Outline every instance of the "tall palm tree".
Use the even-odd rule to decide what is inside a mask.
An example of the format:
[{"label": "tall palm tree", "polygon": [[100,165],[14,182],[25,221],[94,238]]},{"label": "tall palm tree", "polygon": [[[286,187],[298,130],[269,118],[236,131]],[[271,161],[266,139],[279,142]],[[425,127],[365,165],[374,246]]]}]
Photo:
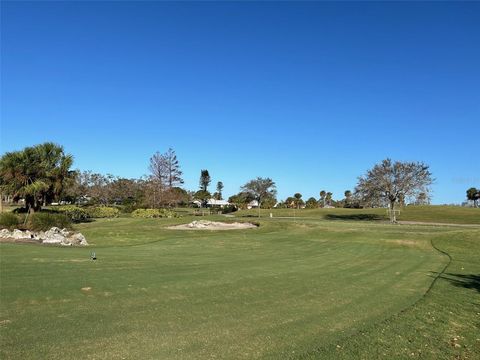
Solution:
[{"label": "tall palm tree", "polygon": [[321,190],[323,191],[320,191],[320,203],[323,205],[321,206],[325,206],[325,198],[326,194],[327,194],[325,190]]},{"label": "tall palm tree", "polygon": [[64,153],[63,147],[53,143],[44,143],[18,151],[5,153],[0,159],[0,185],[3,192],[13,195],[13,198],[17,200],[24,198],[26,207],[28,211],[34,211],[40,209],[41,205],[58,197],[62,194],[66,186],[74,178],[74,172],[70,171],[73,161],[73,156]]}]

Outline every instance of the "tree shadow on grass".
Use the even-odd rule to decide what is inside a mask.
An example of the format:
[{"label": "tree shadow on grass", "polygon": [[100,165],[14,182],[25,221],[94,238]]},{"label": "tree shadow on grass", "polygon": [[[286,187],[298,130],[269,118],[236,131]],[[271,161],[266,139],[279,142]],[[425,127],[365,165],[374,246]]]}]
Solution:
[{"label": "tree shadow on grass", "polygon": [[[480,292],[480,274],[461,274],[449,273],[445,273],[438,278],[440,278],[448,281],[455,286],[460,287],[476,290],[478,292]],[[433,273],[435,275],[439,273]]]},{"label": "tree shadow on grass", "polygon": [[376,221],[385,220],[385,217],[374,214],[326,214],[324,219],[330,220],[359,221]]}]

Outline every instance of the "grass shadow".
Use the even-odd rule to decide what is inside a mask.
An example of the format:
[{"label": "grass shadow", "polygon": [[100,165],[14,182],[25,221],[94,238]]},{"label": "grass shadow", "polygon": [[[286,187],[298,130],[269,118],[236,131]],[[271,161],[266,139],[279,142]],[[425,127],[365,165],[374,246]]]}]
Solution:
[{"label": "grass shadow", "polygon": [[324,219],[331,220],[356,221],[376,221],[385,220],[386,218],[382,216],[375,214],[326,214]]},{"label": "grass shadow", "polygon": [[446,280],[456,287],[461,287],[475,290],[480,293],[480,274],[461,274],[449,273],[445,273],[439,278]]}]

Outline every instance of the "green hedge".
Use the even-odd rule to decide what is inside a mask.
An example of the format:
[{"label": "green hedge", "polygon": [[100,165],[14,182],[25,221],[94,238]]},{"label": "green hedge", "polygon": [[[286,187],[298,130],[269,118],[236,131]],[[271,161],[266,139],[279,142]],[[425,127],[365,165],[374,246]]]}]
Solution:
[{"label": "green hedge", "polygon": [[71,228],[71,222],[69,218],[65,214],[48,212],[37,212],[28,216],[28,229],[38,231],[42,230],[45,231],[53,227],[64,228]]},{"label": "green hedge", "polygon": [[5,228],[11,230],[17,228],[20,223],[20,217],[15,214],[11,212],[6,212],[4,213],[0,213],[0,227],[1,229]]},{"label": "green hedge", "polygon": [[73,205],[66,205],[64,206],[60,206],[56,208],[55,209],[55,210],[64,214],[73,222],[82,222],[86,221],[91,217],[88,211],[83,208]]},{"label": "green hedge", "polygon": [[171,210],[165,209],[137,209],[131,213],[132,218],[133,217],[140,218],[172,218],[179,217],[179,215],[175,212]]},{"label": "green hedge", "polygon": [[99,207],[94,207],[88,208],[88,212],[91,218],[115,218],[119,216],[120,212],[119,208],[103,206],[97,206]]}]

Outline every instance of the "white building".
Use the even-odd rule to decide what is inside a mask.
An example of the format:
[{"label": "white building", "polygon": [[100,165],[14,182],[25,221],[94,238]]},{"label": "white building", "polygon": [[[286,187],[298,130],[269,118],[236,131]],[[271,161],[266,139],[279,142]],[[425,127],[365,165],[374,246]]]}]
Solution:
[{"label": "white building", "polygon": [[208,206],[218,206],[222,208],[225,206],[229,206],[231,204],[227,201],[225,200],[219,200],[212,198],[208,200],[207,205]]},{"label": "white building", "polygon": [[256,200],[252,200],[252,201],[248,203],[247,208],[247,209],[258,208],[259,206],[259,202]]}]

